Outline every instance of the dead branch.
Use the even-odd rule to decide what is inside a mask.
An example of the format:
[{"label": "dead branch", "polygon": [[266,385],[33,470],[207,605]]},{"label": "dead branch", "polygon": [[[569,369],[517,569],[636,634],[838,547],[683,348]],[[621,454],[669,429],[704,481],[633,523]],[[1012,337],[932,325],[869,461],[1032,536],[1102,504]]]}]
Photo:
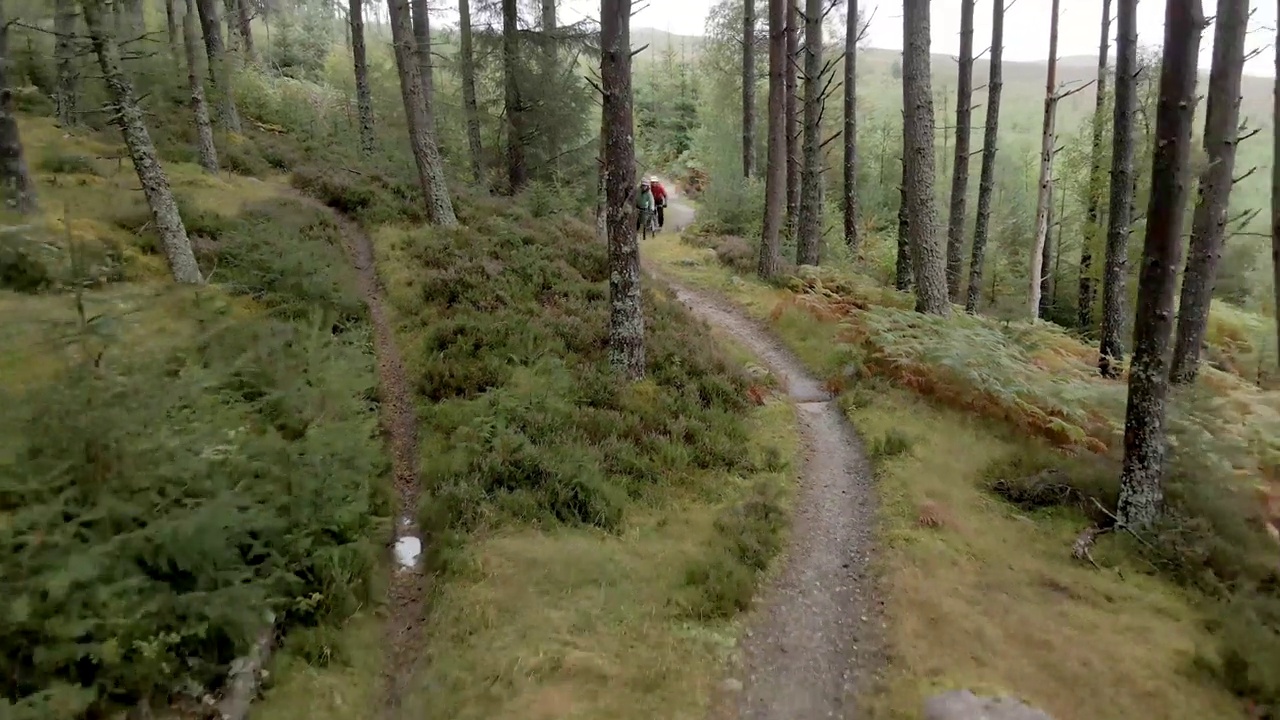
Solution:
[{"label": "dead branch", "polygon": [[1090,80],[1075,88],[1055,95],[1053,99],[1056,102],[1060,101],[1089,87],[1095,83],[1095,80]]},{"label": "dead branch", "polygon": [[1232,185],[1236,184],[1250,176],[1259,168],[1256,166],[1254,166],[1241,175],[1232,179]]}]

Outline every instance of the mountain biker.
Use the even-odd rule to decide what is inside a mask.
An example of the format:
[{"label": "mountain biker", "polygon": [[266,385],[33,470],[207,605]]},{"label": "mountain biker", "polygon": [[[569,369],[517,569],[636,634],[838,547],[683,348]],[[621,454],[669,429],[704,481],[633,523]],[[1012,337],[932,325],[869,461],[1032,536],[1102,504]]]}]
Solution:
[{"label": "mountain biker", "polygon": [[652,176],[649,178],[652,194],[655,202],[658,226],[660,230],[664,224],[664,211],[667,205],[667,194],[665,189],[660,182],[657,176]]},{"label": "mountain biker", "polygon": [[636,200],[636,207],[641,211],[637,213],[637,222],[636,229],[639,231],[648,214],[652,213],[654,209],[654,197],[648,180],[642,180]]}]

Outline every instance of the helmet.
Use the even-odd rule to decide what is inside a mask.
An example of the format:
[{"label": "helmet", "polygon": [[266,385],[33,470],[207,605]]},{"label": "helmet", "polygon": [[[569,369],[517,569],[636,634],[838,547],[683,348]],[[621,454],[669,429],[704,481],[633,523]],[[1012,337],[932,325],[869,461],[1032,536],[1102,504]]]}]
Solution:
[{"label": "helmet", "polygon": [[641,183],[640,182],[641,187],[648,187],[651,183],[647,180],[642,178]]},{"label": "helmet", "polygon": [[651,184],[655,184],[659,182],[659,180],[657,176],[650,176],[649,180]]}]

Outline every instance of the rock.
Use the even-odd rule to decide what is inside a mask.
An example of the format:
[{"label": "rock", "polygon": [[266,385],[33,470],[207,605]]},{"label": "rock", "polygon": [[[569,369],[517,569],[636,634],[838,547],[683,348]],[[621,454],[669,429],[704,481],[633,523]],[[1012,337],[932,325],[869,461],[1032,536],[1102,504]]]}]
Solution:
[{"label": "rock", "polygon": [[1053,720],[1052,716],[1011,697],[985,697],[976,695],[968,689],[951,691],[933,696],[924,702],[924,720]]},{"label": "rock", "polygon": [[743,684],[741,681],[734,678],[728,678],[721,683],[721,688],[728,693],[737,693],[743,691]]}]

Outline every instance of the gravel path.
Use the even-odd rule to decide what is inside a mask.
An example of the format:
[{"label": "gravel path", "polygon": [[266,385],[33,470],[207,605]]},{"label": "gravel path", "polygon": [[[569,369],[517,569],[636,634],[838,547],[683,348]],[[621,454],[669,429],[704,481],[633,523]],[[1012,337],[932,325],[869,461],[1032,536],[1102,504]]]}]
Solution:
[{"label": "gravel path", "polygon": [[[762,593],[748,618],[740,656],[713,707],[712,718],[751,720],[809,720],[857,717],[856,698],[882,665],[880,604],[870,566],[874,548],[875,506],[872,473],[858,437],[822,384],[767,330],[724,299],[688,288],[662,277],[694,315],[725,332],[752,351],[781,380],[797,410],[803,448],[803,464],[789,542],[781,571]],[[684,227],[692,220],[693,210],[674,199],[667,211],[666,233]]]}]

